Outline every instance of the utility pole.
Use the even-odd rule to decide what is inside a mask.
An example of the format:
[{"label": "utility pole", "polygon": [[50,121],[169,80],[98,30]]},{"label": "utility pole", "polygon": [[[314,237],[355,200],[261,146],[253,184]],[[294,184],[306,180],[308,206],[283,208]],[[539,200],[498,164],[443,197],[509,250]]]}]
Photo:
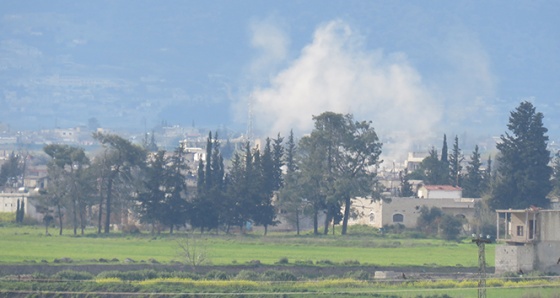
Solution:
[{"label": "utility pole", "polygon": [[486,298],[486,271],[485,250],[485,243],[491,243],[490,235],[487,235],[485,239],[482,234],[478,235],[473,234],[472,242],[477,244],[478,248],[478,262],[479,268],[478,272],[479,276],[478,285],[478,298]]}]

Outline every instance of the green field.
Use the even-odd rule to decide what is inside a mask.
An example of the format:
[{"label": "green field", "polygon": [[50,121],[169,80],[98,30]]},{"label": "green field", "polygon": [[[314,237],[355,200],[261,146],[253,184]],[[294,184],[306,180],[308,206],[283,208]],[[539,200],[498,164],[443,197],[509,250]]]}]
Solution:
[{"label": "green field", "polygon": [[[289,234],[254,235],[194,234],[194,243],[204,249],[213,265],[243,264],[252,260],[258,260],[263,264],[273,264],[286,257],[290,263],[327,260],[336,263],[355,261],[362,265],[391,266],[422,266],[437,267],[444,266],[477,267],[477,247],[469,241],[459,242],[450,242],[437,239],[403,239],[373,235],[337,235],[319,236],[307,235],[297,236]],[[86,262],[101,258],[122,260],[129,258],[137,261],[154,259],[162,263],[181,261],[178,255],[179,248],[178,242],[188,236],[180,233],[171,236],[167,234],[155,235],[146,234],[134,235],[126,235],[115,233],[108,236],[99,236],[90,230],[85,236],[71,236],[70,230],[61,236],[56,235],[46,236],[43,228],[39,227],[0,227],[0,242],[3,252],[0,256],[0,263],[10,264],[45,260],[50,263],[57,258],[70,258],[77,262]],[[487,263],[494,264],[494,252],[493,245],[487,245]]]},{"label": "green field", "polygon": [[[396,235],[381,235],[360,229],[351,229],[349,235],[326,235],[316,236],[308,234],[298,236],[286,233],[272,233],[266,236],[256,233],[241,235],[192,234],[188,235],[184,233],[152,235],[148,233],[128,235],[115,232],[109,235],[97,235],[94,230],[88,230],[85,236],[72,236],[70,230],[65,230],[63,235],[46,236],[42,227],[8,225],[0,226],[0,243],[3,252],[0,256],[0,265],[14,265],[45,261],[56,266],[53,261],[60,258],[71,258],[75,264],[98,263],[100,258],[110,260],[115,258],[122,264],[127,257],[138,262],[154,259],[161,263],[183,261],[178,255],[179,247],[178,242],[188,238],[191,244],[207,252],[212,265],[227,266],[258,260],[265,265],[273,265],[284,259],[291,265],[312,263],[316,264],[393,267],[478,267],[478,248],[468,238],[461,242],[451,242],[438,239],[414,239]],[[34,295],[38,292],[60,294],[65,292],[86,293],[94,296],[104,292],[117,293],[160,293],[190,295],[197,293],[210,297],[214,294],[221,298],[225,294],[235,297],[242,292],[250,296],[273,297],[277,295],[291,297],[419,297],[477,297],[476,279],[452,280],[412,279],[407,281],[357,280],[349,278],[332,276],[315,280],[302,278],[292,282],[257,280],[240,280],[231,274],[226,280],[208,280],[202,274],[200,281],[182,277],[172,278],[159,278],[131,281],[92,276],[89,280],[77,282],[54,279],[48,282],[20,281],[15,277],[0,277],[0,296],[9,296],[15,293]],[[557,297],[560,282],[554,277],[528,278],[512,282],[498,278],[488,282],[487,297]],[[494,245],[487,245],[486,258],[491,267],[494,262]]]}]

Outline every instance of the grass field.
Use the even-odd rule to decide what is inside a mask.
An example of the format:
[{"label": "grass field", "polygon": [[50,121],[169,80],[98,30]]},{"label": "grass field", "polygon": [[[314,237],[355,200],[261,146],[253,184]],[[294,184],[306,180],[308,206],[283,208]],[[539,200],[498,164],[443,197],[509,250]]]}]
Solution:
[{"label": "grass field", "polygon": [[[477,247],[469,241],[458,242],[449,242],[437,239],[402,239],[383,236],[358,234],[344,236],[338,235],[319,236],[307,235],[298,236],[282,233],[265,236],[252,234],[246,235],[234,235],[194,234],[196,245],[205,248],[212,265],[221,265],[242,264],[256,259],[265,264],[273,264],[286,257],[290,263],[328,260],[334,263],[357,262],[362,265],[393,266],[426,266],[435,267],[444,266],[477,267]],[[65,235],[45,236],[43,227],[7,226],[0,228],[0,246],[4,252],[0,256],[0,263],[9,264],[46,260],[50,263],[55,259],[66,257],[78,262],[87,262],[99,258],[124,260],[130,258],[136,261],[154,259],[162,263],[178,260],[178,242],[187,235],[179,233],[171,236],[167,234],[153,236],[148,234],[126,235],[115,233],[108,236],[97,236],[92,229],[84,236],[71,236],[71,231],[64,231]],[[486,258],[489,265],[494,263],[494,252],[493,245],[488,245]]]}]

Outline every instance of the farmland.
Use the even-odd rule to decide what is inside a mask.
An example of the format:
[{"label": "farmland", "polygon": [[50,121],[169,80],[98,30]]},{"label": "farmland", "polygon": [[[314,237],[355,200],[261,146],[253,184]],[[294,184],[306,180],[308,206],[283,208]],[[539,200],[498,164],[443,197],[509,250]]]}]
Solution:
[{"label": "farmland", "polygon": [[[359,227],[351,229],[349,235],[328,235],[316,236],[308,234],[272,233],[266,236],[257,233],[228,235],[211,233],[204,234],[179,232],[173,235],[144,233],[132,235],[115,232],[109,235],[97,235],[94,230],[87,230],[85,236],[72,236],[70,231],[65,230],[62,236],[56,235],[46,236],[42,227],[6,225],[0,228],[0,242],[3,252],[0,256],[0,296],[32,296],[39,288],[40,292],[71,296],[80,293],[101,296],[107,293],[135,293],[148,296],[154,294],[187,296],[201,293],[208,297],[228,295],[234,297],[240,294],[272,297],[276,296],[369,297],[477,297],[477,247],[468,240],[453,242],[436,239],[418,239],[405,235],[384,235]],[[488,280],[488,297],[521,297],[535,294],[541,297],[553,297],[560,284],[555,277],[534,277],[519,279],[493,277]],[[180,253],[179,243],[186,240],[192,246],[207,254],[208,263],[195,267],[189,265]],[[399,277],[383,280],[373,279],[376,270],[391,270],[399,273]],[[487,245],[487,260],[490,265],[494,263],[494,245]]]}]

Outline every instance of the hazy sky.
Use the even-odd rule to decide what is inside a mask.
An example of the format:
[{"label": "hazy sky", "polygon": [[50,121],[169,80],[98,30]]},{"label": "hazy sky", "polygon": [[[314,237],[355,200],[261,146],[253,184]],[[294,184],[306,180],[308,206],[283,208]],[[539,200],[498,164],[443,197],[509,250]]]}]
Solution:
[{"label": "hazy sky", "polygon": [[[164,119],[181,124],[229,125],[243,128],[247,124],[249,100],[251,104],[255,132],[265,135],[287,134],[291,128],[300,133],[309,132],[312,127],[311,117],[327,110],[353,114],[357,120],[371,120],[381,137],[401,140],[386,142],[385,148],[405,146],[419,140],[464,133],[498,135],[505,131],[509,112],[523,100],[531,100],[545,116],[545,124],[553,135],[560,135],[560,1],[93,1],[8,1],[0,2],[0,76],[3,80],[0,101],[12,111],[31,111],[40,101],[42,89],[20,83],[32,77],[37,82],[52,82],[52,76],[102,78],[119,84],[94,90],[83,87],[50,89],[46,91],[57,103],[57,110],[51,114],[44,112],[29,121],[51,116],[71,125],[91,117],[99,117],[101,124],[122,121],[150,126]],[[76,113],[63,114],[81,101],[92,103],[99,102],[110,107],[108,113],[93,108],[77,120],[71,117]]]}]

